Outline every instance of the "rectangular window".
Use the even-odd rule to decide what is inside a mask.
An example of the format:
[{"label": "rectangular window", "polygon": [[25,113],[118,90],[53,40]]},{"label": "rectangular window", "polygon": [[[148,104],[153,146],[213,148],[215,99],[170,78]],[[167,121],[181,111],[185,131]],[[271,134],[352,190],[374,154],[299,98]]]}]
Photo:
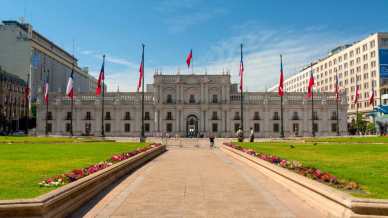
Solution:
[{"label": "rectangular window", "polygon": [[318,123],[314,123],[313,128],[313,130],[315,133],[319,131],[318,127]]},{"label": "rectangular window", "polygon": [[277,132],[275,133],[279,132],[279,125],[280,124],[277,123],[273,124],[273,132]]},{"label": "rectangular window", "polygon": [[53,120],[52,112],[50,110],[47,114],[47,120]]},{"label": "rectangular window", "polygon": [[85,120],[91,120],[91,112],[86,112],[86,115]]},{"label": "rectangular window", "polygon": [[105,132],[109,132],[107,133],[111,132],[111,124],[110,123],[106,123],[105,126]]},{"label": "rectangular window", "polygon": [[274,112],[273,116],[273,120],[279,120],[280,119],[279,114],[278,112]]},{"label": "rectangular window", "polygon": [[260,124],[259,123],[255,123],[254,126],[254,132],[260,132]]},{"label": "rectangular window", "polygon": [[217,111],[213,111],[212,114],[212,118],[210,119],[214,120],[218,120],[218,115]]},{"label": "rectangular window", "polygon": [[235,112],[234,119],[235,120],[240,120],[240,116],[239,112]]},{"label": "rectangular window", "polygon": [[71,123],[66,123],[66,132],[70,132],[71,130]]},{"label": "rectangular window", "polygon": [[150,113],[149,112],[145,112],[144,115],[144,120],[150,120]]},{"label": "rectangular window", "polygon": [[240,124],[239,123],[235,123],[234,126],[234,131],[237,132],[240,128]]},{"label": "rectangular window", "polygon": [[149,123],[145,123],[144,126],[144,131],[146,132],[150,132],[150,124]]},{"label": "rectangular window", "polygon": [[218,132],[218,124],[217,123],[213,123],[212,126],[212,132]]},{"label": "rectangular window", "polygon": [[213,95],[212,98],[212,103],[218,103],[218,96],[217,95]]},{"label": "rectangular window", "polygon": [[52,124],[51,123],[47,123],[47,132],[50,133],[52,132]]},{"label": "rectangular window", "polygon": [[125,133],[126,132],[130,132],[130,123],[125,123],[124,128]]},{"label": "rectangular window", "polygon": [[125,112],[125,115],[124,120],[131,120],[130,112]]},{"label": "rectangular window", "polygon": [[260,120],[260,116],[259,112],[254,112],[254,115],[253,120]]},{"label": "rectangular window", "polygon": [[167,123],[166,126],[166,132],[170,133],[170,132],[174,131],[172,130],[173,128],[172,123]]},{"label": "rectangular window", "polygon": [[172,116],[172,112],[167,112],[166,120],[173,120]]},{"label": "rectangular window", "polygon": [[105,113],[105,120],[111,120],[111,113],[109,111]]},{"label": "rectangular window", "polygon": [[72,112],[67,112],[66,120],[71,120],[72,118]]}]

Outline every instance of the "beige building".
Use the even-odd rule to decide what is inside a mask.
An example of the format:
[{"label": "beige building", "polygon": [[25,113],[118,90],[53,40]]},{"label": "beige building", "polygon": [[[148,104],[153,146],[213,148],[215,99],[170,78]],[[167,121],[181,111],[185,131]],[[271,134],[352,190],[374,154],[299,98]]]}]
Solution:
[{"label": "beige building", "polygon": [[45,37],[33,29],[31,25],[26,23],[21,23],[17,21],[3,21],[0,25],[0,66],[6,71],[17,76],[26,81],[30,73],[31,77],[31,90],[32,100],[35,101],[39,90],[43,85],[45,78],[49,76],[50,92],[65,92],[67,82],[74,64],[74,70],[75,90],[78,92],[87,92],[95,89],[96,85],[96,79],[89,75],[87,68],[82,69],[78,66],[76,58],[56,44]]},{"label": "beige building", "polygon": [[[359,86],[361,93],[358,103],[358,110],[361,112],[368,112],[372,110],[372,106],[368,102],[370,93],[373,86],[375,91],[375,105],[380,104],[385,104],[388,97],[388,65],[388,33],[375,33],[360,41],[347,45],[341,46],[331,51],[328,56],[312,63],[312,69],[310,65],[303,69],[299,72],[284,80],[285,92],[306,92],[311,70],[313,70],[313,74],[315,79],[315,91],[320,93],[331,92],[335,92],[336,74],[338,75],[340,90],[345,93],[347,104],[349,105],[348,114],[354,114],[356,110],[356,106],[354,100],[356,85]],[[268,90],[271,91],[277,91],[277,84]],[[380,103],[380,97],[384,100]]]},{"label": "beige building", "polygon": [[[221,137],[233,137],[240,126],[240,94],[238,90],[238,84],[231,83],[230,75],[168,75],[154,74],[154,83],[147,85],[145,96],[145,132],[147,136],[175,135],[184,136],[192,135],[205,137],[211,134]],[[128,136],[136,137],[140,135],[141,123],[141,93],[106,92],[105,103],[104,126],[106,136]],[[253,128],[256,137],[280,137],[280,99],[275,93],[261,92],[245,92],[244,97],[244,134],[249,135],[249,127]],[[312,126],[311,101],[305,99],[303,93],[290,93],[284,99],[284,127],[286,136],[312,136]],[[92,135],[99,136],[101,132],[101,98],[96,96],[92,93],[81,93],[76,96],[75,101],[73,123],[73,130],[75,135]],[[337,121],[335,96],[331,93],[326,93],[314,99],[314,126],[317,136],[329,136],[336,135]],[[50,98],[54,99],[49,106],[48,127],[50,134],[59,135],[70,135],[70,100],[62,94],[50,93]],[[37,101],[37,134],[45,134],[45,122],[46,112],[45,105]],[[342,135],[347,134],[347,125],[346,121],[347,105],[346,101],[342,101],[339,106],[339,128]]]}]

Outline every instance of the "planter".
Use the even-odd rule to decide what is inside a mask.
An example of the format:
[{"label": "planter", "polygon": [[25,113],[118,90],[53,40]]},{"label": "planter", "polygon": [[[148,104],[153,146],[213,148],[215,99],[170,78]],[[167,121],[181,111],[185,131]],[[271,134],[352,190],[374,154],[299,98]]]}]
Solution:
[{"label": "planter", "polygon": [[166,146],[158,146],[136,155],[90,175],[68,184],[41,196],[31,199],[7,200],[0,201],[0,217],[8,217],[12,218],[17,217],[32,217],[36,218],[57,217],[65,217],[76,210],[95,196],[106,187],[113,183],[118,179],[140,167],[149,161],[161,154],[166,150]]}]

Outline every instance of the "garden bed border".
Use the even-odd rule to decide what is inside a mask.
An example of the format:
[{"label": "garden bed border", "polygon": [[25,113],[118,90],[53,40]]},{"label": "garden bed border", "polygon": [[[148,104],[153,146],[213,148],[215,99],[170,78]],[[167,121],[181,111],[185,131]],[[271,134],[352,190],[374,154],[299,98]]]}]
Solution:
[{"label": "garden bed border", "polygon": [[277,182],[284,186],[299,197],[307,202],[312,206],[318,209],[329,217],[353,218],[382,217],[388,217],[388,200],[361,198],[357,198],[327,185],[303,176],[289,170],[265,161],[241,151],[225,145],[221,145],[221,150],[233,157],[242,161],[253,167]]},{"label": "garden bed border", "polygon": [[166,151],[166,145],[161,145],[138,154],[128,159],[124,160],[102,170],[73,182],[65,185],[48,193],[42,195],[35,198],[30,199],[0,200],[0,217],[19,218],[17,217],[37,218],[60,217],[65,217],[79,208],[86,203],[100,192],[118,179],[126,175],[135,170],[154,158]]}]

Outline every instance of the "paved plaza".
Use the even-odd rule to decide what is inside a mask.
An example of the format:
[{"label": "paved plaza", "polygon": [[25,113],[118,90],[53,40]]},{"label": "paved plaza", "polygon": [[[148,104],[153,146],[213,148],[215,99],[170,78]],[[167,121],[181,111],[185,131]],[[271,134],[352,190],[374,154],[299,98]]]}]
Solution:
[{"label": "paved plaza", "polygon": [[210,149],[202,147],[169,147],[168,151],[121,181],[118,185],[114,186],[109,192],[81,208],[73,217],[206,217],[321,217],[318,211],[312,208],[295,196],[282,186],[274,182],[269,178],[245,164],[228,156],[219,149]]}]

